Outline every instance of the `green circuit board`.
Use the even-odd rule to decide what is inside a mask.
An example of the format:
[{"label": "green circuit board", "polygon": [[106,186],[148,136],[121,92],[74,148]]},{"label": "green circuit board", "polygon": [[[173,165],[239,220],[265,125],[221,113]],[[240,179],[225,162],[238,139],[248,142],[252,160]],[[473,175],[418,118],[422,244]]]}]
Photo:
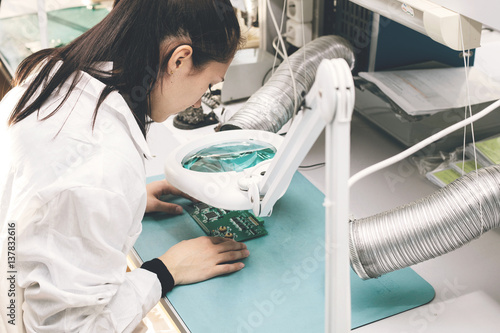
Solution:
[{"label": "green circuit board", "polygon": [[207,235],[220,237],[231,238],[237,241],[242,241],[266,235],[268,234],[263,225],[264,221],[260,218],[247,211],[232,211],[216,208],[200,202],[201,203],[193,203],[184,208],[203,230]]}]

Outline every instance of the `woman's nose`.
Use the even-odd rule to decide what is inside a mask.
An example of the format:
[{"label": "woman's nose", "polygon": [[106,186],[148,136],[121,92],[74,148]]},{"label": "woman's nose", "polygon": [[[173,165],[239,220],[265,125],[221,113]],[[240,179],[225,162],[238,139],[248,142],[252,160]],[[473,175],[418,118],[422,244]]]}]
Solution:
[{"label": "woman's nose", "polygon": [[194,104],[193,105],[194,108],[198,108],[201,107],[201,98]]}]

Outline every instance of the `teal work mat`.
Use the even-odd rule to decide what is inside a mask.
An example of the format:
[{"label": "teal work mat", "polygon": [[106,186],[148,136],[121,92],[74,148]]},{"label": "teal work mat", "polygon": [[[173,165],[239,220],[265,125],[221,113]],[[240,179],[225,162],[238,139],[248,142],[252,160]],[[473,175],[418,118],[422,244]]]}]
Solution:
[{"label": "teal work mat", "polygon": [[[190,330],[195,333],[202,332],[272,333],[279,332],[324,332],[324,221],[323,194],[300,174],[296,173],[287,192],[275,205],[272,216],[263,220],[269,235],[246,241],[250,256],[244,260],[246,266],[239,272],[191,285],[177,286],[167,296],[175,309]],[[351,270],[352,328],[356,328],[424,304],[432,300],[435,294],[433,288],[411,269],[407,268],[375,279],[363,281]],[[173,217],[162,214],[148,215],[143,219],[143,232],[134,246],[143,262],[159,256],[171,246],[182,240],[205,235],[200,228],[185,211],[182,215]],[[175,199],[176,203],[187,204],[185,199]],[[152,177],[148,182],[163,177]]]}]

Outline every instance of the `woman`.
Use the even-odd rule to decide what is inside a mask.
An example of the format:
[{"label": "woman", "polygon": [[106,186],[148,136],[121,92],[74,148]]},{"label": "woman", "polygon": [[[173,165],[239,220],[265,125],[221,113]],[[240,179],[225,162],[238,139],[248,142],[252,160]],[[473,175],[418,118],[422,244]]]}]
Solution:
[{"label": "woman", "polygon": [[126,256],[141,231],[141,220],[144,212],[163,211],[179,215],[181,207],[159,201],[161,194],[184,195],[163,181],[145,186],[144,160],[149,154],[145,138],[149,120],[159,122],[193,104],[199,105],[201,96],[210,86],[222,80],[240,42],[240,30],[229,0],[120,0],[103,21],[66,47],[41,51],[27,58],[19,67],[14,81],[15,87],[0,103],[2,158],[0,173],[1,281],[1,332],[88,332],[133,331],[148,312],[175,284],[188,284],[240,270],[244,266],[239,260],[249,255],[244,244],[220,238],[203,237],[181,242],[156,259],[146,263],[139,269],[126,273]]}]

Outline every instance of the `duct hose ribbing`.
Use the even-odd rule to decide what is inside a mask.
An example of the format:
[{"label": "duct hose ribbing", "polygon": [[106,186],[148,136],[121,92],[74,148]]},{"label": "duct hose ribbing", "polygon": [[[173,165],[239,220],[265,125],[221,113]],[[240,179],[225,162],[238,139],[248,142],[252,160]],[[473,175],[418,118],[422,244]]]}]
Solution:
[{"label": "duct hose ribbing", "polygon": [[266,84],[253,94],[240,110],[221,126],[221,130],[240,129],[255,129],[273,132],[277,132],[287,122],[302,103],[306,94],[313,85],[319,64],[324,59],[344,58],[350,67],[354,68],[354,56],[349,42],[338,36],[324,36],[311,41],[287,59],[293,71],[297,89],[297,106],[294,107],[294,91],[291,81],[291,77],[288,63],[284,62],[278,68]]},{"label": "duct hose ribbing", "polygon": [[500,226],[500,166],[494,165],[468,174],[438,191],[424,198],[404,206],[366,218],[350,221],[350,247],[351,265],[355,272],[363,279],[374,278],[389,272],[431,259],[454,250],[479,237],[483,233]]}]

